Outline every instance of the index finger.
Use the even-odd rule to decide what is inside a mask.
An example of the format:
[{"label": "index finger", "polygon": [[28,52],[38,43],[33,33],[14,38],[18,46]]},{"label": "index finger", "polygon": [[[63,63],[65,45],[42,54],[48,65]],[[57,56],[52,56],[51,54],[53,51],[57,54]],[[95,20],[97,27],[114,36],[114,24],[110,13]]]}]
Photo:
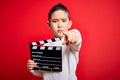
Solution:
[{"label": "index finger", "polygon": [[68,31],[64,31],[63,34],[65,37],[66,39],[68,36]]}]

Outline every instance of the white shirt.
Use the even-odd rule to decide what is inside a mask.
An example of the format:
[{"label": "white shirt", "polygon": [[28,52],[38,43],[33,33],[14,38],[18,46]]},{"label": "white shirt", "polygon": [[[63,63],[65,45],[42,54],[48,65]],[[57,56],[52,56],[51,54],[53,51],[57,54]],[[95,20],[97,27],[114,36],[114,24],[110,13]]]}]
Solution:
[{"label": "white shirt", "polygon": [[[62,72],[51,72],[45,71],[35,70],[31,70],[32,73],[37,76],[43,77],[44,80],[77,80],[76,73],[75,75],[76,71],[76,67],[78,63],[79,59],[78,60],[79,57],[78,56],[82,41],[81,35],[79,31],[76,29],[72,29],[72,31],[74,31],[79,34],[80,37],[78,42],[74,44],[71,44],[67,46],[68,45],[62,45]],[[56,45],[60,43],[61,42],[57,42],[54,44],[47,44],[50,45]]]}]

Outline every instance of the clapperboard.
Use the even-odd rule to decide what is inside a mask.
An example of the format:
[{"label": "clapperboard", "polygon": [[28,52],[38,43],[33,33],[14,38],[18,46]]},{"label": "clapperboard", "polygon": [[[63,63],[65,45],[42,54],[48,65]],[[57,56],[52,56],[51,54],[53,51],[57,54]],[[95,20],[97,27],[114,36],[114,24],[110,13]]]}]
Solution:
[{"label": "clapperboard", "polygon": [[30,50],[31,60],[33,60],[37,63],[37,67],[34,67],[33,70],[37,70],[48,71],[58,71],[58,72],[62,71],[62,45],[52,46],[53,45],[49,46],[45,46],[44,44],[49,43],[54,43],[58,41],[62,41],[61,40],[60,38],[56,38],[52,39],[45,40],[34,42],[30,42],[29,46],[30,44]]}]

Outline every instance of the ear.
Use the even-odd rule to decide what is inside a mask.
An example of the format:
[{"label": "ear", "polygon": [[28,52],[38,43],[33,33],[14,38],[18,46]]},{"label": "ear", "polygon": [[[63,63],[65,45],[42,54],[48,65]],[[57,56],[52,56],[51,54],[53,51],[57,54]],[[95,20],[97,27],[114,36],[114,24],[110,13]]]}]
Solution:
[{"label": "ear", "polygon": [[72,21],[70,19],[68,29],[70,29],[72,25]]},{"label": "ear", "polygon": [[50,23],[48,21],[47,24],[48,28],[50,28]]}]

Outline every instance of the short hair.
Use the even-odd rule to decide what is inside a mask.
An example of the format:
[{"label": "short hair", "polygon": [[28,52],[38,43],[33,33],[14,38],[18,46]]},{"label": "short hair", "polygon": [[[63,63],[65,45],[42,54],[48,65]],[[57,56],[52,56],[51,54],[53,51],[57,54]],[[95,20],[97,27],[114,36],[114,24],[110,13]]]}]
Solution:
[{"label": "short hair", "polygon": [[52,15],[55,11],[62,10],[66,12],[67,14],[68,12],[68,17],[70,20],[70,13],[66,6],[64,6],[64,5],[60,3],[52,7],[48,14],[48,20],[50,21]]}]

